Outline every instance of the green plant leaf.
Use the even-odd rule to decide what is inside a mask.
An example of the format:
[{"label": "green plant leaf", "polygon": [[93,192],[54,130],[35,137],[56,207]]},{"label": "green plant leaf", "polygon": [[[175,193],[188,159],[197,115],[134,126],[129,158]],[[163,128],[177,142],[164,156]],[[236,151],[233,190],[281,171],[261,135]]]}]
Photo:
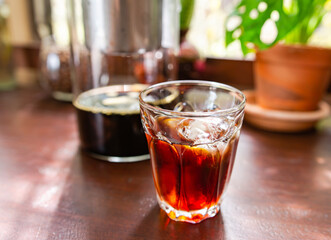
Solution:
[{"label": "green plant leaf", "polygon": [[[255,48],[263,50],[270,47],[280,41],[286,39],[286,42],[297,43],[306,43],[312,34],[319,25],[325,13],[323,6],[327,0],[291,0],[289,6],[284,5],[284,0],[242,0],[228,17],[225,23],[226,34],[225,40],[226,46],[239,39],[243,54],[245,55],[250,52],[254,51]],[[271,41],[267,42],[262,42],[261,35],[264,25],[268,23],[274,24],[277,30],[275,38]],[[241,19],[241,23],[237,26],[229,26],[234,17]]]},{"label": "green plant leaf", "polygon": [[314,32],[320,24],[323,18],[327,11],[325,10],[324,5],[327,1],[325,0],[316,0],[312,2],[313,6],[311,11],[309,11],[307,15],[303,21],[287,35],[285,39],[286,43],[302,43],[306,44],[307,43]]},{"label": "green plant leaf", "polygon": [[192,18],[194,8],[195,0],[181,0],[181,4],[180,21],[180,29],[184,30],[189,28],[190,23]]}]

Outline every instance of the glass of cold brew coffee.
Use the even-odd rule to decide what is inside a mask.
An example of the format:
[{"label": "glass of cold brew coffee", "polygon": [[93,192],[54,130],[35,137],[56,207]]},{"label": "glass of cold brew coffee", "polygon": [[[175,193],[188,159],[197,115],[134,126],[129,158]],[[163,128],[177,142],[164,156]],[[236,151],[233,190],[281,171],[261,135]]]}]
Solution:
[{"label": "glass of cold brew coffee", "polygon": [[73,103],[77,111],[77,116],[81,147],[84,151],[96,158],[113,162],[131,162],[149,159],[148,148],[144,132],[141,124],[138,98],[140,91],[153,84],[170,80],[176,78],[176,57],[179,47],[179,0],[169,1],[145,0],[134,1],[128,0],[104,0],[100,1],[80,0],[70,0],[71,9],[69,18],[71,37],[71,45],[74,74],[74,98]]},{"label": "glass of cold brew coffee", "polygon": [[214,216],[219,212],[223,194],[230,178],[234,162],[244,113],[245,97],[240,91],[234,88],[220,83],[205,81],[173,81],[154,85],[142,91],[139,98],[142,120],[148,143],[152,166],[153,176],[159,205],[172,220],[196,223]]}]

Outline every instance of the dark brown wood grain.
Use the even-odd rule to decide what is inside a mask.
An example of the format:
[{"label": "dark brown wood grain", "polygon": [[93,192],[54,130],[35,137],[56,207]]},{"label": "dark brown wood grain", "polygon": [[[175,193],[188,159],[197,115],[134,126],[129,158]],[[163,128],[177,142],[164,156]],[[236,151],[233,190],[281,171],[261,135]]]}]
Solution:
[{"label": "dark brown wood grain", "polygon": [[113,164],[92,159],[79,151],[78,135],[74,110],[71,104],[58,102],[48,97],[38,87],[28,89],[18,89],[11,92],[0,92],[0,239],[10,240],[41,239],[72,239],[76,240],[113,239],[277,239],[331,239],[331,120],[320,123],[318,130],[297,134],[284,134],[264,132],[245,125],[242,132],[233,173],[220,213],[215,217],[196,225],[173,222],[157,206],[149,161],[129,164]]}]

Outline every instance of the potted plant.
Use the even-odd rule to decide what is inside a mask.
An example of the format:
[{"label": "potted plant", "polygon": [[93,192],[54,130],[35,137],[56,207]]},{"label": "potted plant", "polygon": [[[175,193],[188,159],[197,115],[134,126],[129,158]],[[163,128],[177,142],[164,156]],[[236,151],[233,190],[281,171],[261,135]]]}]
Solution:
[{"label": "potted plant", "polygon": [[[247,54],[251,52],[256,52],[254,67],[256,91],[256,100],[258,105],[265,108],[295,111],[311,111],[316,110],[321,99],[327,88],[331,75],[331,49],[318,47],[309,46],[310,37],[320,24],[326,12],[324,6],[328,0],[314,0],[308,1],[292,0],[288,1],[272,0],[241,0],[229,16],[226,23],[226,45],[228,45],[236,40],[239,40],[243,54]],[[268,25],[275,30],[269,34],[265,34]]]}]

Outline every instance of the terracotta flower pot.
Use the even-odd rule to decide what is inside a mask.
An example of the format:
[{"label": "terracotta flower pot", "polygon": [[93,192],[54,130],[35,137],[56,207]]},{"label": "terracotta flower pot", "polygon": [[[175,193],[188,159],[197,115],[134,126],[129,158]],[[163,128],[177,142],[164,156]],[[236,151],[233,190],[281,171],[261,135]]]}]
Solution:
[{"label": "terracotta flower pot", "polygon": [[254,66],[256,90],[256,98],[257,104],[264,108],[295,111],[311,111],[317,109],[318,104],[326,91],[331,77],[331,49],[303,46],[297,46],[277,45],[267,50],[257,52]]}]

